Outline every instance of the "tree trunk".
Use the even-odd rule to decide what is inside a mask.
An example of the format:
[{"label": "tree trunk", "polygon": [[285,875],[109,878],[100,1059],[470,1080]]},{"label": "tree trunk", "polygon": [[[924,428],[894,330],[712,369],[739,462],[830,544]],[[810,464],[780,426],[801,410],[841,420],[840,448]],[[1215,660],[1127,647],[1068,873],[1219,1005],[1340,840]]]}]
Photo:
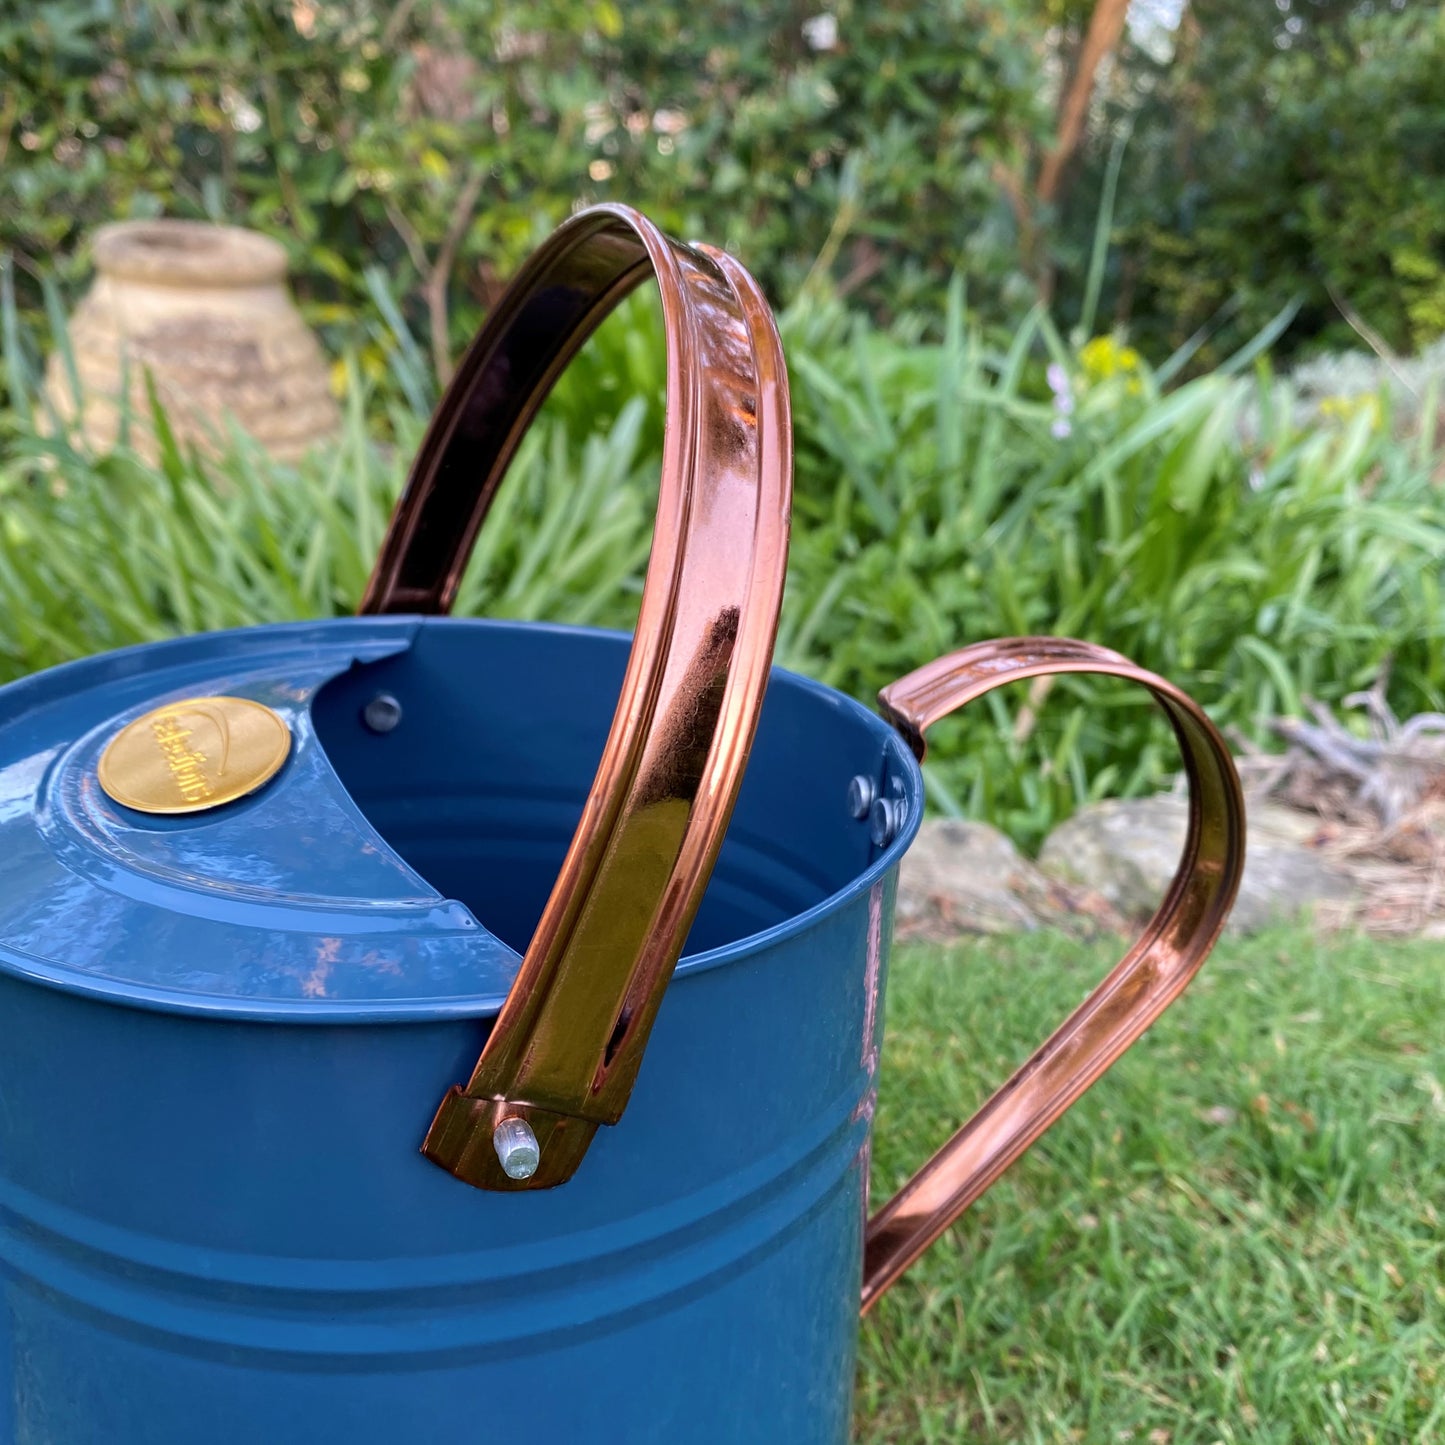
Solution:
[{"label": "tree trunk", "polygon": [[1043,162],[1036,188],[1037,200],[1044,205],[1056,205],[1061,198],[1065,171],[1081,140],[1099,66],[1116,48],[1123,33],[1129,0],[1096,0],[1075,71],[1061,103],[1055,144]]}]

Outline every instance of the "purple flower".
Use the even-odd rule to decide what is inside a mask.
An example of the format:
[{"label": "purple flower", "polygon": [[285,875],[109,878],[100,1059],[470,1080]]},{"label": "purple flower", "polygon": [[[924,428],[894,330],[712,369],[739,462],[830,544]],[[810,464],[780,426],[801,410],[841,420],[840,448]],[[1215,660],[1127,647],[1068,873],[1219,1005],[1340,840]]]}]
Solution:
[{"label": "purple flower", "polygon": [[1054,362],[1047,367],[1046,374],[1048,384],[1053,395],[1054,418],[1051,427],[1051,435],[1056,439],[1061,440],[1071,436],[1072,427],[1069,419],[1073,412],[1075,404],[1068,373],[1061,363]]}]

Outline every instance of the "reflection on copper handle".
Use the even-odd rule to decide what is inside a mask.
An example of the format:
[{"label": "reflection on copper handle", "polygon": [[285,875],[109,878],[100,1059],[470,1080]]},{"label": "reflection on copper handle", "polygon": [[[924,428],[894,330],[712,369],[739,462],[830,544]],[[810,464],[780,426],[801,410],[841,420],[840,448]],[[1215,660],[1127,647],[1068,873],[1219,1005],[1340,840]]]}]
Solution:
[{"label": "reflection on copper handle", "polygon": [[[573,216],[531,257],[487,319],[436,411],[384,544],[362,611],[447,611],[476,536],[523,433],[570,358],[618,301],[651,273],[658,279],[667,349],[667,407],[660,502],[637,628],[610,734],[574,837],[520,969],[469,1082],[443,1098],[422,1152],[469,1183],[495,1191],[548,1187],[572,1177],[600,1123],[616,1123],[627,1103],[658,1006],[710,876],[738,793],[766,686],[785,575],[791,490],[791,429],[785,366],[771,313],[751,276],[723,252],[674,243],[629,207],[600,206]],[[540,1144],[540,1166],[528,1180],[509,1179],[491,1146],[494,1128],[505,1117],[526,1120]]]},{"label": "reflection on copper handle", "polygon": [[1237,773],[1224,741],[1200,707],[1179,689],[1105,648],[1065,639],[1027,638],[980,644],[931,663],[884,689],[879,698],[883,713],[901,730],[921,761],[924,732],[934,721],[1001,685],[1046,674],[1098,673],[1134,681],[1148,688],[1167,713],[1181,747],[1189,789],[1189,825],[1180,865],[1157,914],[1119,965],[1036,1053],[867,1224],[861,1311],[865,1312],[925,1250],[1107,1070],[1183,990],[1207,957],[1228,915],[1242,874],[1245,845],[1244,800]]}]

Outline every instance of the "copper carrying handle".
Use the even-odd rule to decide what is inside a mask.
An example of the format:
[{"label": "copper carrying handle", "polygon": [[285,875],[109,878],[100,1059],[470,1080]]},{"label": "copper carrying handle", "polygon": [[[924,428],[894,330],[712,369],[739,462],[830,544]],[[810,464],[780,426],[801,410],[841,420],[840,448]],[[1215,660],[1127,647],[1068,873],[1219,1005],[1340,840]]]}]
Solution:
[{"label": "copper carrying handle", "polygon": [[741,784],[767,681],[785,576],[791,489],[791,426],[785,366],[769,307],[749,273],[723,252],[675,243],[630,207],[599,206],[573,216],[530,258],[493,309],[437,408],[393,518],[361,611],[445,613],[453,602],[473,542],[523,434],[566,364],[619,300],[652,274],[659,283],[667,351],[667,409],[659,505],[637,628],[614,718],[582,816],[527,952],[470,1080],[445,1096],[422,1145],[426,1156],[478,1188],[509,1191],[554,1186],[573,1176],[599,1124],[616,1123],[626,1106],[654,1018],[710,876]]},{"label": "copper carrying handle", "polygon": [[941,717],[1004,684],[1048,674],[1095,673],[1136,681],[1151,692],[1169,717],[1182,751],[1189,788],[1189,822],[1181,862],[1164,900],[1145,932],[1105,980],[1003,1087],[867,1222],[861,1310],[865,1313],[905,1270],[1123,1054],[1183,990],[1206,959],[1228,915],[1242,875],[1245,849],[1244,798],[1234,763],[1220,734],[1197,704],[1172,684],[1102,647],[1064,639],[1028,638],[975,645],[924,666],[883,690],[880,710],[900,729],[921,761],[925,730]]}]

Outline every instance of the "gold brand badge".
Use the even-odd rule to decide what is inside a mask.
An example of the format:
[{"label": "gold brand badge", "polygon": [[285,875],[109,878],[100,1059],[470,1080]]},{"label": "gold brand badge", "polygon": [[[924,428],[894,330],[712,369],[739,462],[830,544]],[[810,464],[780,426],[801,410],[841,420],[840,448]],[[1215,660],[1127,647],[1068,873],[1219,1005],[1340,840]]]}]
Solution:
[{"label": "gold brand badge", "polygon": [[183,814],[216,807],[249,794],[275,775],[289,755],[291,740],[288,726],[277,712],[253,700],[227,696],[186,699],[155,709],[126,726],[106,746],[97,769],[100,785],[113,800],[132,809],[154,814]]}]

